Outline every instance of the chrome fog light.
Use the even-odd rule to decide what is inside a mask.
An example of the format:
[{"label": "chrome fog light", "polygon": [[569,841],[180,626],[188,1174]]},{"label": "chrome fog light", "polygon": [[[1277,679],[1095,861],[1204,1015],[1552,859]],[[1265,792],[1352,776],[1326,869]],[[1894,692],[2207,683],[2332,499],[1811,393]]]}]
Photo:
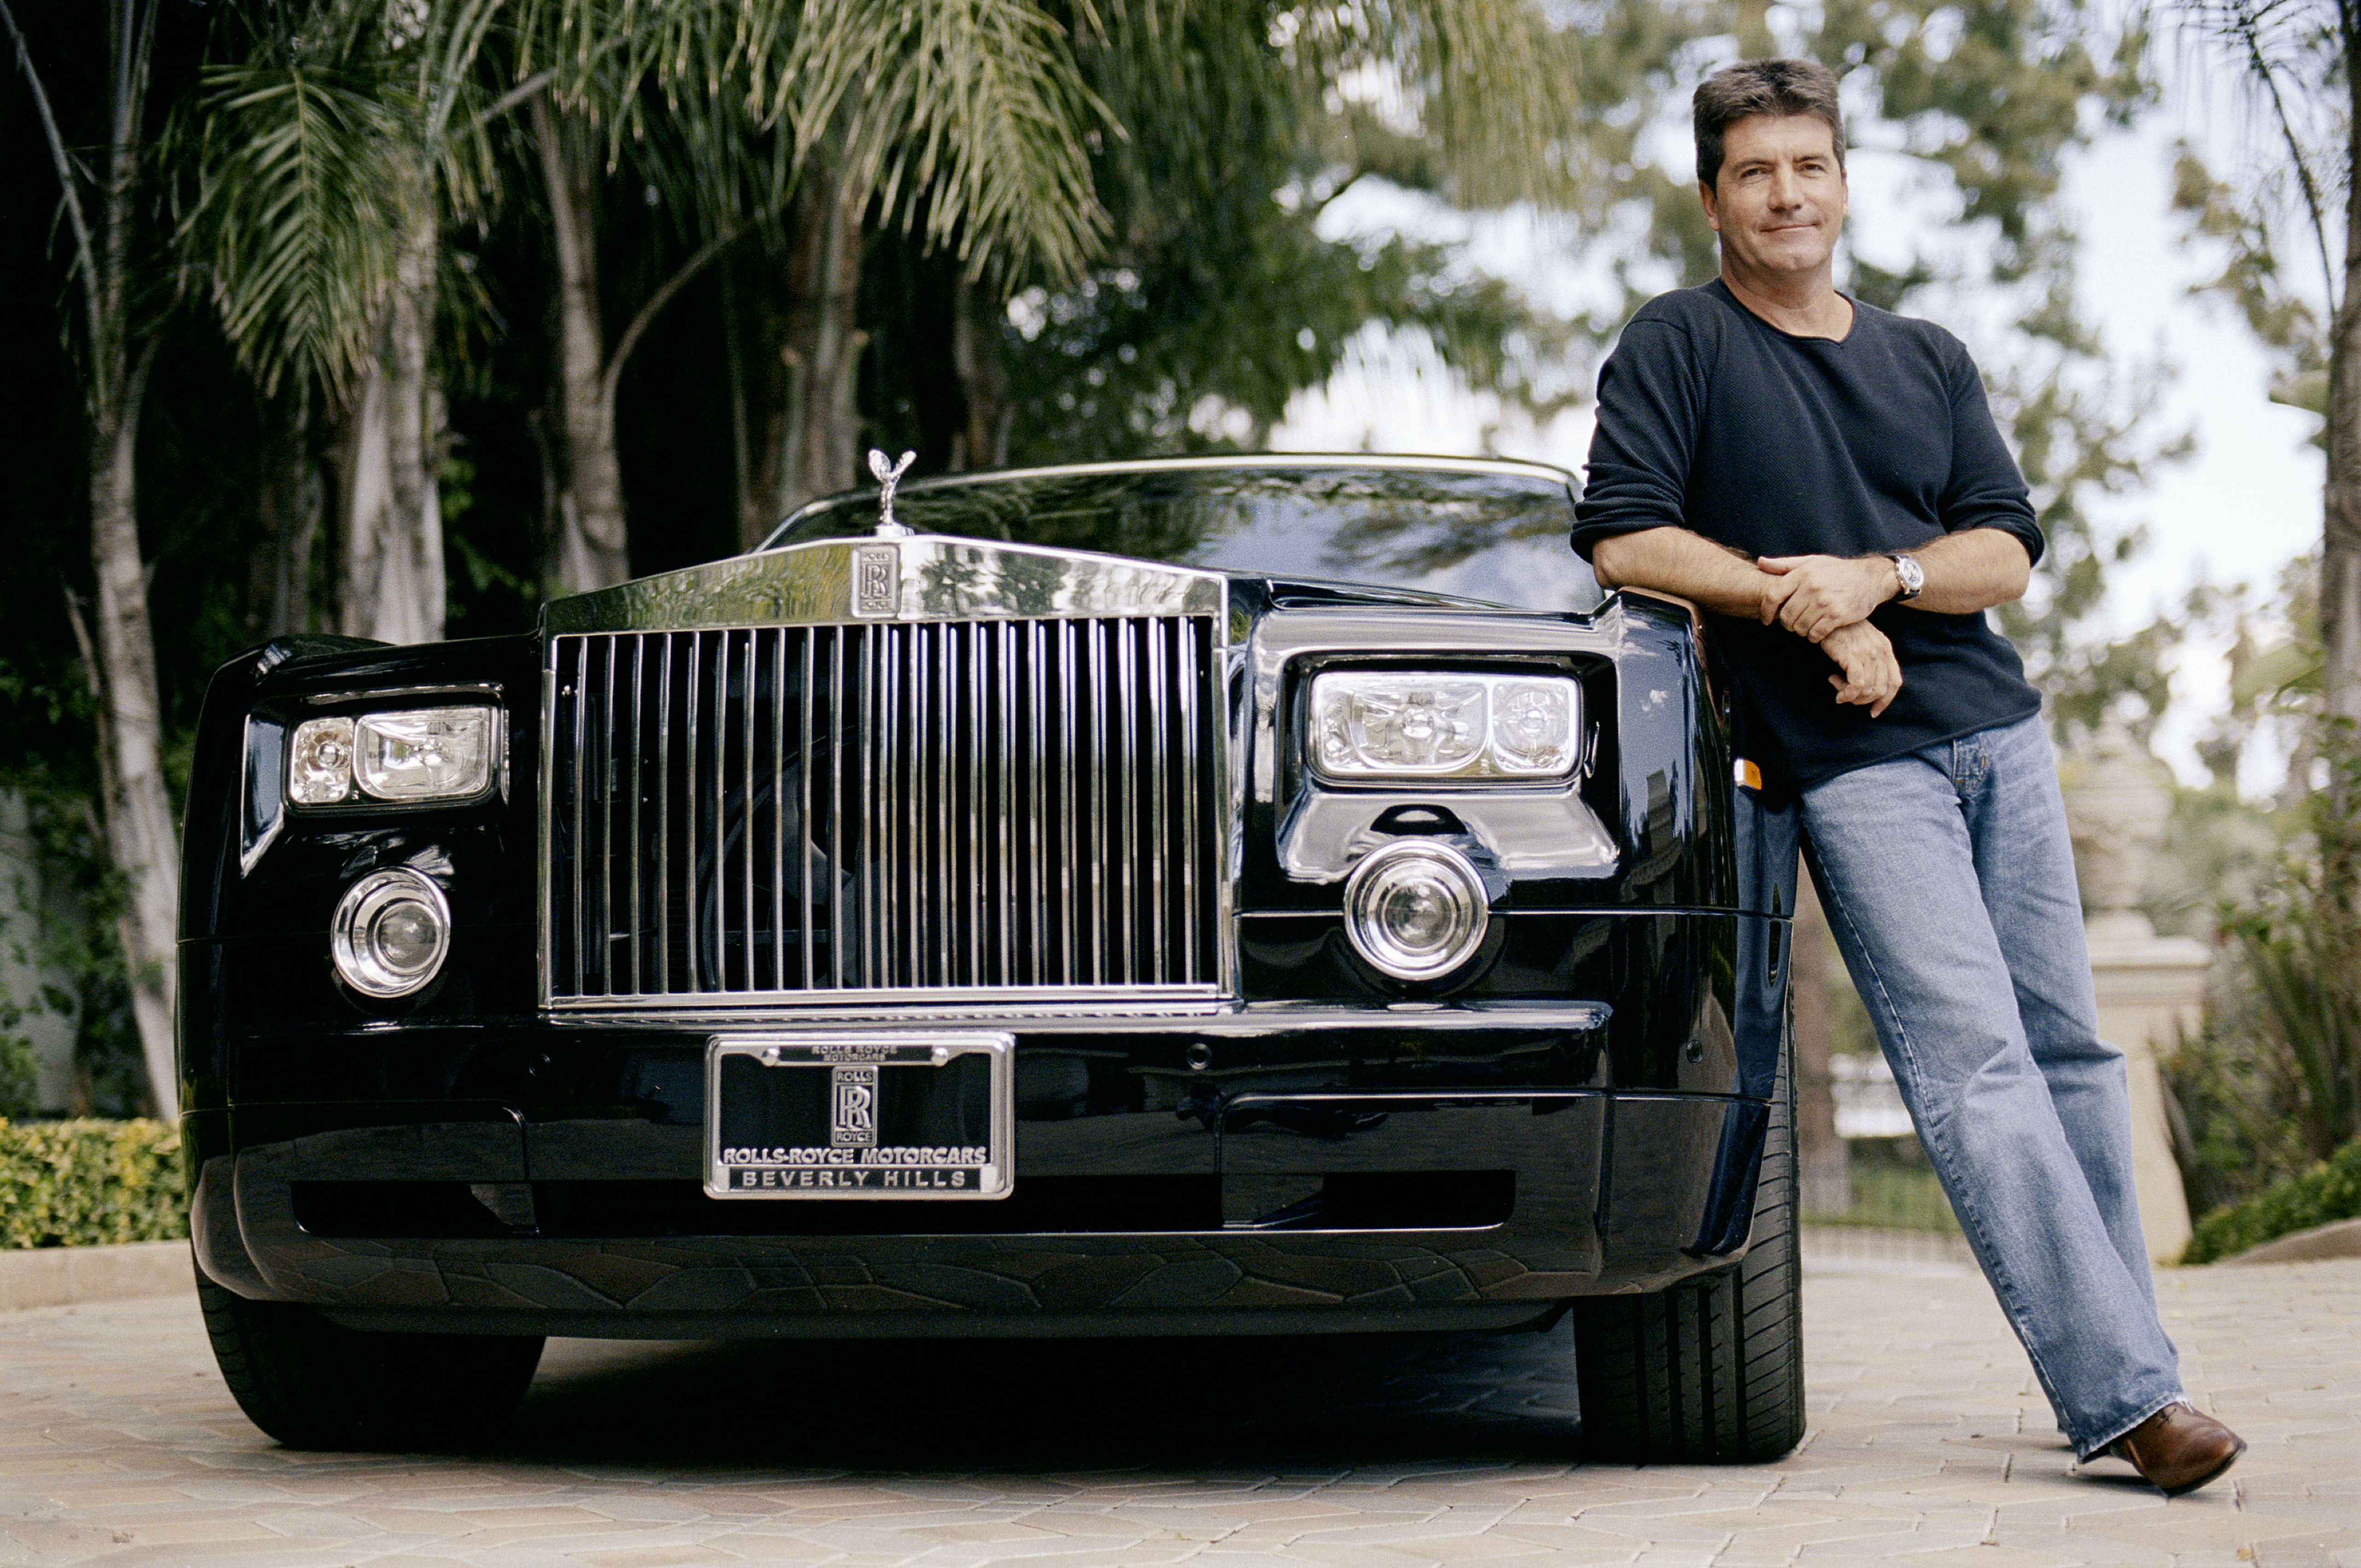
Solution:
[{"label": "chrome fog light", "polygon": [[1438,979],[1465,963],[1480,948],[1489,923],[1486,890],[1474,866],[1459,851],[1430,840],[1404,839],[1392,841],[1367,855],[1353,872],[1345,890],[1345,930],[1355,950],[1378,970],[1405,981]]},{"label": "chrome fog light", "polygon": [[432,981],[447,955],[450,943],[450,916],[446,899],[438,885],[414,871],[399,869],[374,872],[353,884],[339,902],[331,925],[331,950],[337,974],[353,989],[371,997],[396,998],[412,993]]}]

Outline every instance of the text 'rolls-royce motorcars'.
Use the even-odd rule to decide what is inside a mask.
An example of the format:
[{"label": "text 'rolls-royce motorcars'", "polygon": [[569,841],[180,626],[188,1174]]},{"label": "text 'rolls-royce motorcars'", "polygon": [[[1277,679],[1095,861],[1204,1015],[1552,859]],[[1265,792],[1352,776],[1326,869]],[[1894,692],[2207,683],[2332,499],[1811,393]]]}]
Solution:
[{"label": "text 'rolls-royce motorcars'", "polygon": [[224,1376],[255,1422],[290,1444],[355,1447],[433,1440],[521,1398],[546,1335],[639,1338],[1170,1335],[1545,1328],[1572,1312],[1584,1440],[1626,1458],[1764,1459],[1794,1446],[1803,1422],[1784,971],[1793,879],[1757,851],[1759,813],[1685,606],[1598,589],[1566,545],[1573,482],[1561,469],[1493,460],[1274,456],[1155,460],[934,478],[816,501],[751,554],[549,604],[533,634],[409,647],[283,638],[224,667],[203,709],[189,806],[181,1026],[192,1249]]}]

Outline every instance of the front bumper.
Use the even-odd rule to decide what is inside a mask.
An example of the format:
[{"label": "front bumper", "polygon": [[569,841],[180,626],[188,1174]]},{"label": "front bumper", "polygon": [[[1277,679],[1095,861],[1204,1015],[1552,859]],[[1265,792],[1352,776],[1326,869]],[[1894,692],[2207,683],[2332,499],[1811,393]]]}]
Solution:
[{"label": "front bumper", "polygon": [[189,1115],[195,1255],[208,1276],[248,1297],[312,1303],[355,1325],[629,1337],[976,1335],[1511,1327],[1545,1319],[1570,1297],[1658,1287],[1728,1259],[1732,1214],[1748,1212],[1757,1101],[1729,1093],[1621,1091],[1603,1083],[1602,1005],[1478,1010],[1267,1009],[1213,1018],[994,1021],[1017,1037],[1016,1189],[1002,1202],[722,1201],[701,1192],[704,1029],[689,1032],[545,1022],[250,1034],[240,1045],[241,1079],[309,1089],[306,1099],[233,1097],[230,1108]]}]

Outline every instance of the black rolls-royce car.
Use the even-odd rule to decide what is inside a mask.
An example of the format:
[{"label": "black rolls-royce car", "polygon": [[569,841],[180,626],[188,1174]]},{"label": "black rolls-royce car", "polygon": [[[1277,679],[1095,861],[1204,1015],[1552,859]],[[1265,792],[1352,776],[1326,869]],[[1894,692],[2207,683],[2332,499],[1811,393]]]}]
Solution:
[{"label": "black rolls-royce car", "polygon": [[227,1383],[258,1425],[291,1445],[424,1443],[509,1408],[529,1383],[544,1335],[653,1338],[1156,1335],[1543,1329],[1572,1312],[1585,1441],[1624,1458],[1761,1460],[1793,1447],[1803,1425],[1784,973],[1793,874],[1757,857],[1760,790],[1731,745],[1688,609],[1598,588],[1565,544],[1573,492],[1563,470],[1499,461],[1278,456],[1162,460],[893,482],[806,507],[758,552],[549,604],[533,634],[409,647],[283,638],[225,666],[205,698],[188,807],[181,1037],[193,1246],[206,1321]]}]

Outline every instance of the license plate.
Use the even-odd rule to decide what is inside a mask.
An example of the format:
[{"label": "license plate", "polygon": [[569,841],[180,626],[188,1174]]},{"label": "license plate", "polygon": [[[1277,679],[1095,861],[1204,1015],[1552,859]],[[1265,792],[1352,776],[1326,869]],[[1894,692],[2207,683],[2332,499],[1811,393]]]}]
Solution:
[{"label": "license plate", "polygon": [[998,1199],[1013,1190],[1013,1037],[1001,1034],[777,1034],[716,1036],[708,1045],[706,1192],[719,1198],[839,1200]]}]

